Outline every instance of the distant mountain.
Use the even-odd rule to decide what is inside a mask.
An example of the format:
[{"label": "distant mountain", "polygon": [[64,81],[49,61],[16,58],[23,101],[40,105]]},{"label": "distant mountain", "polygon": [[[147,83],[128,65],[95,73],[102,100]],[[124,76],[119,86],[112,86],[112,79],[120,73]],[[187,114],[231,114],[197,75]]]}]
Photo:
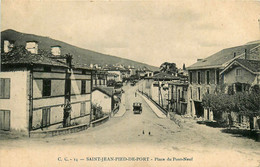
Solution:
[{"label": "distant mountain", "polygon": [[113,65],[114,64],[121,64],[126,66],[131,65],[129,66],[133,66],[136,68],[143,68],[145,67],[153,71],[160,69],[157,67],[146,64],[123,58],[118,57],[104,54],[93,51],[90,50],[77,47],[64,42],[49,38],[50,37],[45,37],[31,34],[27,34],[8,29],[9,30],[2,31],[1,34],[1,48],[3,51],[3,41],[6,40],[10,40],[15,41],[14,45],[24,45],[25,47],[26,41],[38,41],[39,47],[39,49],[47,50],[50,51],[51,46],[57,45],[61,46],[61,50],[62,54],[70,53],[73,57],[73,61],[74,61],[80,64],[84,64],[89,66],[91,64],[98,64],[102,65],[109,64]]},{"label": "distant mountain", "polygon": [[255,44],[260,43],[260,40],[255,40],[257,41],[253,41],[246,43],[247,45],[250,44]]}]

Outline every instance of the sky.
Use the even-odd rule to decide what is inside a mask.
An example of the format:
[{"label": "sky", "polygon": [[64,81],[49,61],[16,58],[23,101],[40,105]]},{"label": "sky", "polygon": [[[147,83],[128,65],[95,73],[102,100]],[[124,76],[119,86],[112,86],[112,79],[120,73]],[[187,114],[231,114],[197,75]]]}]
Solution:
[{"label": "sky", "polygon": [[186,67],[194,63],[200,58],[205,58],[225,48],[244,44],[250,41],[260,39],[260,30],[258,20],[260,17],[260,1],[213,1],[195,0],[191,1],[187,0],[157,1],[119,1],[97,1],[93,0],[89,1],[49,0],[37,0],[33,1],[23,0],[1,0],[1,31],[8,29],[12,29],[21,32],[45,36],[66,42],[79,47],[141,62],[156,66],[160,66],[164,62],[172,62],[177,64],[177,67],[182,67],[184,62]]}]

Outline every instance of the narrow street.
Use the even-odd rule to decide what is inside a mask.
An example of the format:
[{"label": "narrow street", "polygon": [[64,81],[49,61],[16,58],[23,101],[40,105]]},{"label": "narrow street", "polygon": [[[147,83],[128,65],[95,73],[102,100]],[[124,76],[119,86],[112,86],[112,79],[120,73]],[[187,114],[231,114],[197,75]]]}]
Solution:
[{"label": "narrow street", "polygon": [[[222,133],[220,128],[211,128],[204,125],[200,125],[191,119],[185,119],[181,128],[168,118],[163,119],[158,117],[151,109],[145,101],[138,94],[135,98],[135,92],[138,86],[125,86],[125,103],[126,112],[120,117],[112,117],[108,122],[81,132],[60,136],[44,138],[40,138],[4,140],[0,140],[0,151],[6,151],[5,156],[12,155],[12,147],[21,150],[21,154],[15,156],[28,156],[35,153],[35,151],[40,149],[46,156],[52,156],[56,162],[58,156],[73,156],[78,155],[75,157],[98,156],[131,156],[146,155],[150,157],[159,157],[163,158],[172,157],[193,157],[193,163],[198,164],[212,166],[219,166],[224,162],[230,164],[237,164],[237,166],[257,166],[260,162],[260,151],[259,153],[260,144],[251,139],[234,137],[229,134]],[[133,114],[132,107],[133,102],[141,102],[143,106],[143,110],[142,114]],[[61,154],[57,155],[56,150],[63,150]],[[36,160],[46,164],[42,158]],[[227,153],[233,157],[226,157]],[[174,162],[175,166],[179,162]],[[170,165],[169,162],[164,165]],[[162,165],[158,161],[158,165]],[[104,163],[98,165],[106,165]]]}]

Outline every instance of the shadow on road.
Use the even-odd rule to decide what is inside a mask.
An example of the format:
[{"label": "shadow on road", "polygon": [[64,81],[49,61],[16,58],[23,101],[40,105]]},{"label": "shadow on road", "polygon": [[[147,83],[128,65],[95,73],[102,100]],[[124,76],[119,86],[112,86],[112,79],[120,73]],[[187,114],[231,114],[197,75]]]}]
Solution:
[{"label": "shadow on road", "polygon": [[217,128],[224,128],[228,126],[221,124],[217,122],[213,122],[203,121],[197,121],[197,124],[203,124],[210,127]]},{"label": "shadow on road", "polygon": [[233,137],[240,137],[247,138],[255,140],[257,139],[257,135],[256,131],[253,131],[245,129],[224,129],[220,131],[224,133],[232,134]]}]

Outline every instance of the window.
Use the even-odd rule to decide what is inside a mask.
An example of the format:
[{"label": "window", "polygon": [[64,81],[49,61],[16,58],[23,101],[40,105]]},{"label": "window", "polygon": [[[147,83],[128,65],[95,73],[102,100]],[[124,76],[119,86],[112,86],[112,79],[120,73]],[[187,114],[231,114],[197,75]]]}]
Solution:
[{"label": "window", "polygon": [[210,72],[208,71],[206,71],[206,83],[209,84],[210,84]]},{"label": "window", "polygon": [[95,77],[95,86],[97,86],[97,79]]},{"label": "window", "polygon": [[241,76],[241,69],[236,69],[236,76]]},{"label": "window", "polygon": [[178,89],[178,103],[180,100],[180,89]]},{"label": "window", "polygon": [[192,84],[192,72],[190,72],[190,84]]},{"label": "window", "polygon": [[42,127],[46,127],[50,125],[50,108],[46,108],[42,109]]},{"label": "window", "polygon": [[0,78],[0,99],[9,99],[10,97],[10,78]]},{"label": "window", "polygon": [[80,116],[84,116],[86,113],[86,102],[83,102],[81,103]]},{"label": "window", "polygon": [[10,110],[0,110],[0,130],[4,130],[9,131],[10,129]]},{"label": "window", "polygon": [[81,94],[85,94],[86,92],[86,80],[82,80],[81,83]]},{"label": "window", "polygon": [[45,96],[51,96],[51,80],[49,79],[44,79],[43,82],[43,86],[42,95]]},{"label": "window", "polygon": [[219,79],[220,73],[219,75],[219,70],[216,70],[216,84],[219,84]]},{"label": "window", "polygon": [[190,88],[190,96],[191,94],[190,98],[192,99],[192,88]]},{"label": "window", "polygon": [[198,74],[198,84],[201,84],[201,73],[200,72],[196,73]]},{"label": "window", "polygon": [[200,88],[198,86],[198,100],[200,100],[201,96]]},{"label": "window", "polygon": [[205,89],[207,90],[207,94],[211,93],[210,92],[210,88],[208,87]]},{"label": "window", "polygon": [[51,72],[51,67],[44,67],[44,71],[47,72]]}]

